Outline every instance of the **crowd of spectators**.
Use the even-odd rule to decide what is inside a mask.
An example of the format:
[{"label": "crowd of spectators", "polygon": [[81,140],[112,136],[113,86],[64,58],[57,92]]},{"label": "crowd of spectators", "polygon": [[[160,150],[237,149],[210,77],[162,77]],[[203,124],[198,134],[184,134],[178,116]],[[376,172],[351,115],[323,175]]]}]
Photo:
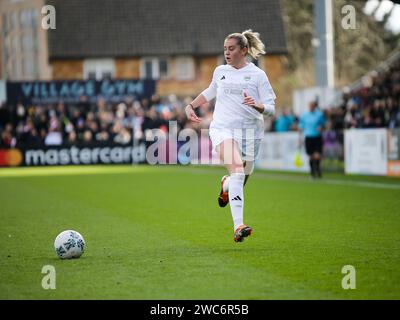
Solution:
[{"label": "crowd of spectators", "polygon": [[[362,84],[355,89],[344,91],[343,96],[342,103],[337,106],[325,109],[323,111],[327,120],[327,129],[340,130],[354,128],[400,128],[400,60],[385,71],[381,72],[374,72],[362,78]],[[288,108],[285,108],[273,118],[272,130],[278,132],[296,130],[299,117],[293,114]]]},{"label": "crowd of spectators", "polygon": [[[76,104],[65,104],[61,102],[55,105],[25,105],[21,103],[13,107],[3,104],[0,108],[0,147],[14,147],[20,145],[53,145],[83,143],[98,143],[113,142],[125,144],[131,143],[133,134],[136,139],[143,140],[151,133],[151,129],[157,128],[167,132],[169,127],[169,120],[177,121],[178,130],[185,128],[192,128],[198,131],[208,128],[209,124],[212,120],[213,104],[206,104],[200,107],[198,111],[203,120],[201,124],[188,123],[183,108],[191,101],[192,97],[180,99],[173,95],[166,97],[161,97],[154,95],[151,99],[133,100],[128,100],[117,103],[110,103],[101,99],[94,103],[89,103],[84,99]],[[378,128],[382,127],[395,128],[400,127],[400,61],[390,67],[387,71],[368,75],[363,78],[363,84],[357,88],[343,94],[343,101],[340,105],[323,110],[327,120],[323,137],[326,145],[343,139],[343,129],[354,128]],[[266,131],[282,132],[286,131],[297,130],[299,115],[295,115],[289,108],[281,108],[273,118],[266,122]]]},{"label": "crowd of spectators", "polygon": [[96,143],[108,143],[113,142],[123,144],[132,143],[132,136],[139,140],[144,140],[153,132],[149,129],[159,129],[168,133],[170,121],[176,121],[178,130],[186,128],[192,128],[198,131],[203,128],[208,128],[212,115],[213,106],[209,103],[202,106],[199,111],[204,120],[200,125],[188,122],[184,112],[184,107],[190,98],[184,99],[178,99],[173,95],[161,98],[155,95],[150,99],[134,100],[128,100],[117,103],[110,103],[101,99],[94,103],[90,103],[83,100],[76,104],[69,104],[59,103],[55,105],[50,104],[42,105],[30,105],[26,106],[21,103],[15,107],[11,108],[5,104],[0,107],[0,147],[12,147],[24,145],[50,145]]}]

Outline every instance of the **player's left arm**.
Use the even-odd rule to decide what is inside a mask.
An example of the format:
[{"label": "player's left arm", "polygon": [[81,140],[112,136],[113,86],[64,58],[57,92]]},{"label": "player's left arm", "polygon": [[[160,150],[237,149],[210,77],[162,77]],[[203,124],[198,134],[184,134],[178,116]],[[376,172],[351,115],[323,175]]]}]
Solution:
[{"label": "player's left arm", "polygon": [[249,96],[244,91],[244,104],[252,107],[259,112],[265,114],[272,117],[275,113],[275,102],[276,96],[271,86],[265,73],[263,73],[260,80],[258,82],[258,91],[260,99],[261,100],[257,101],[253,97]]}]

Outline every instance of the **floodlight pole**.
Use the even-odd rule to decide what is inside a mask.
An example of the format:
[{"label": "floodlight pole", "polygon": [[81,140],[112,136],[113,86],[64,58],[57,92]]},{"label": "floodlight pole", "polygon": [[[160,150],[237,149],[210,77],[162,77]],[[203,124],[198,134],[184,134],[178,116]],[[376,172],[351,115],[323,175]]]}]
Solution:
[{"label": "floodlight pole", "polygon": [[313,44],[315,48],[315,64],[316,86],[319,87],[327,87],[334,88],[334,38],[333,15],[333,5],[332,0],[314,0],[315,36],[314,34]]}]

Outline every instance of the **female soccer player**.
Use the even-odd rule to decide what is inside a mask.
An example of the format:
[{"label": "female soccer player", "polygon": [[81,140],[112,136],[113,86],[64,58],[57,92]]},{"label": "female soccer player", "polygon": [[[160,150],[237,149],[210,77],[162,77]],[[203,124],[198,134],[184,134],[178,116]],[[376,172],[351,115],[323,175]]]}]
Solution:
[{"label": "female soccer player", "polygon": [[234,33],[227,36],[224,42],[224,54],[227,64],[218,66],[214,71],[211,84],[185,108],[186,115],[191,121],[199,123],[201,119],[196,115],[194,109],[216,97],[216,102],[212,121],[210,125],[209,133],[213,148],[229,172],[229,176],[224,176],[221,181],[221,189],[218,199],[219,206],[225,207],[229,202],[234,226],[234,242],[241,242],[252,233],[252,228],[243,223],[243,213],[244,199],[243,188],[254,168],[254,161],[258,154],[260,145],[264,132],[264,123],[263,114],[271,116],[275,111],[275,101],[276,97],[265,72],[246,59],[249,54],[254,60],[264,53],[265,46],[259,38],[259,34],[248,29],[242,33]]}]

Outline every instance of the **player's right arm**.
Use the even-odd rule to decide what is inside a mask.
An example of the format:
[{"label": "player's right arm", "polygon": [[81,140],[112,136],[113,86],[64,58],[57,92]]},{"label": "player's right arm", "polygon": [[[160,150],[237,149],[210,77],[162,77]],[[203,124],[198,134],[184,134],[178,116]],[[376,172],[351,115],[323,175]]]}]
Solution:
[{"label": "player's right arm", "polygon": [[201,94],[195,98],[192,102],[185,107],[185,112],[188,119],[194,122],[199,123],[201,122],[201,118],[198,117],[195,112],[194,109],[203,104],[207,102],[206,98]]},{"label": "player's right arm", "polygon": [[207,102],[215,98],[217,94],[217,84],[215,80],[215,70],[214,72],[212,81],[207,89],[206,89],[200,94],[189,104],[185,107],[185,112],[188,119],[194,122],[199,123],[201,122],[201,118],[197,117],[195,113],[194,109]]}]

